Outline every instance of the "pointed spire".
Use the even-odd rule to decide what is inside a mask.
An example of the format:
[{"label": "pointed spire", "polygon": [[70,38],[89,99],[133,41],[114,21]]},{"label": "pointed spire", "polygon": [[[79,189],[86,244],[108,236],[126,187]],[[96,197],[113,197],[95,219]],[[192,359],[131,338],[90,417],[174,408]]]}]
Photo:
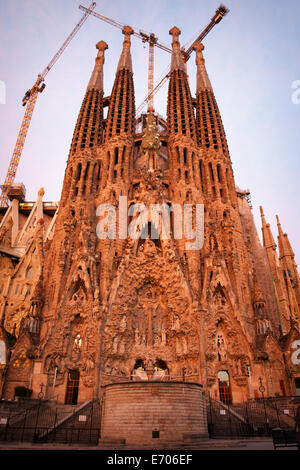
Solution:
[{"label": "pointed spire", "polygon": [[196,87],[197,93],[198,91],[207,89],[212,91],[212,87],[206,70],[205,63],[205,59],[204,59],[202,51],[204,50],[204,45],[201,43],[196,43],[194,47],[196,54],[197,77],[197,89]]},{"label": "pointed spire", "polygon": [[104,41],[99,41],[96,46],[98,53],[95,61],[95,65],[90,79],[82,105],[78,117],[72,140],[70,151],[70,156],[75,154],[77,152],[87,148],[91,148],[101,143],[103,126],[103,74],[104,52],[108,47]]},{"label": "pointed spire", "polygon": [[294,253],[291,247],[287,234],[284,234],[279,220],[279,217],[276,215],[277,224],[278,228],[278,243],[280,259],[281,258],[285,256],[289,256],[294,257]]},{"label": "pointed spire", "polygon": [[215,98],[210,80],[206,70],[203,54],[204,47],[202,43],[196,43],[194,47],[196,55],[197,77],[196,102],[196,111],[197,133],[198,143],[201,147],[209,149],[221,150],[223,154],[229,158],[229,152],[225,133],[219,109]]},{"label": "pointed spire", "polygon": [[172,43],[173,53],[172,51],[171,68],[168,95],[168,108],[167,112],[168,116],[168,125],[170,134],[180,134],[196,140],[196,125],[190,88],[189,87],[187,75],[185,71],[185,66],[182,57],[179,40],[180,30],[175,26],[168,32],[173,38]]},{"label": "pointed spire", "polygon": [[130,49],[130,37],[134,32],[130,26],[125,26],[122,31],[124,35],[123,49],[119,61],[110,101],[106,124],[106,127],[104,141],[106,142],[112,137],[116,135],[133,135],[135,127],[135,107],[134,88],[131,56]]},{"label": "pointed spire", "polygon": [[172,41],[172,49],[173,49],[171,61],[171,72],[174,70],[179,69],[184,71],[185,73],[185,65],[183,61],[182,54],[180,48],[179,36],[181,33],[180,29],[178,27],[174,26],[174,27],[170,29],[169,34],[172,35],[173,40]]},{"label": "pointed spire", "polygon": [[130,37],[134,32],[134,30],[129,26],[124,26],[123,30],[122,28],[122,32],[124,35],[123,48],[119,61],[117,69],[117,72],[122,69],[128,69],[131,73],[132,71],[132,62],[130,49],[131,43]]},{"label": "pointed spire", "polygon": [[97,56],[95,60],[95,66],[93,71],[87,88],[89,89],[91,88],[95,88],[101,91],[103,90],[103,75],[104,55],[104,51],[109,48],[108,47],[107,43],[103,41],[99,41],[96,45],[98,52]]},{"label": "pointed spire", "polygon": [[262,223],[262,227],[263,243],[265,248],[269,248],[270,247],[274,250],[276,250],[276,244],[273,237],[270,227],[270,224],[266,222],[262,206],[260,206],[260,210]]}]

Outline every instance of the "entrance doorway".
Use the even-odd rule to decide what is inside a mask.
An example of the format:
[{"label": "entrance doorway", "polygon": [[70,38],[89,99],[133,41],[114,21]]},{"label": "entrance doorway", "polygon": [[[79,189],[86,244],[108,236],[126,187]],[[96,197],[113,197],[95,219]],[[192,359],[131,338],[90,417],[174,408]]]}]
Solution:
[{"label": "entrance doorway", "polygon": [[219,395],[219,400],[228,405],[232,403],[231,391],[230,384],[229,375],[227,371],[223,370],[218,372]]},{"label": "entrance doorway", "polygon": [[68,377],[66,393],[65,404],[77,405],[78,396],[79,384],[79,379],[80,375],[78,370],[69,370],[68,373]]}]

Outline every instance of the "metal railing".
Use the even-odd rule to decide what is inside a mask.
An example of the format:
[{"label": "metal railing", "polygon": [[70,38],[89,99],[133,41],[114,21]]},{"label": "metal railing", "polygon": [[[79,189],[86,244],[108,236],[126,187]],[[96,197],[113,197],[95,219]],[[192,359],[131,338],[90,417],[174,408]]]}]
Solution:
[{"label": "metal railing", "polygon": [[207,395],[207,413],[208,429],[210,437],[226,437],[233,438],[261,436],[271,436],[273,428],[285,428],[294,429],[295,425],[296,409],[300,402],[293,404],[294,397],[286,397],[283,406],[279,399],[275,398],[270,399],[266,398],[265,399],[249,400],[248,402],[239,404],[226,404],[214,399]]},{"label": "metal railing", "polygon": [[73,443],[89,445],[97,445],[100,432],[100,419],[101,413],[99,400],[95,400],[87,403],[86,406],[63,407],[47,401],[41,400],[33,406],[21,410],[15,411],[13,404],[6,403],[6,408],[0,405],[0,441],[9,441],[26,442],[45,443],[49,442],[56,443]]}]

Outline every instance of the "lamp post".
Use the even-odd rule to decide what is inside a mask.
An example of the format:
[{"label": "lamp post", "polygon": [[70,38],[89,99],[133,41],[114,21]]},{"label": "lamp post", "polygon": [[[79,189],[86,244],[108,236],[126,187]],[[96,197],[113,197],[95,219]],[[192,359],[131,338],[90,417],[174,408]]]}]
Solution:
[{"label": "lamp post", "polygon": [[260,378],[258,379],[260,383],[259,390],[261,392],[263,400],[264,409],[266,425],[266,429],[268,430],[268,420],[266,410],[265,402],[264,397],[265,387],[263,386],[262,379],[263,381],[262,377],[258,377]]},{"label": "lamp post", "polygon": [[44,389],[44,385],[42,382],[40,385],[40,391],[38,395],[39,400],[43,399],[44,398],[43,387]]}]

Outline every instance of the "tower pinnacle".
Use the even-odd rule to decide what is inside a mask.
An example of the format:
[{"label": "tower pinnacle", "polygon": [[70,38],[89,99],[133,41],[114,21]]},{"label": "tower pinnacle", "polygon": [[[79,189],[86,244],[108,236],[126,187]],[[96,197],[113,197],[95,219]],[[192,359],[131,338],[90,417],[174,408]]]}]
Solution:
[{"label": "tower pinnacle", "polygon": [[130,37],[135,31],[129,26],[124,26],[122,32],[124,35],[123,47],[117,69],[116,76],[112,90],[110,103],[108,113],[104,141],[106,142],[112,137],[118,135],[131,135],[134,133],[135,123],[135,113],[134,90],[132,64],[130,49],[131,42]]},{"label": "tower pinnacle", "polygon": [[130,50],[131,42],[130,37],[134,32],[134,30],[129,26],[124,26],[123,30],[122,28],[122,33],[124,34],[123,49],[119,61],[117,72],[122,69],[128,69],[131,73],[132,71],[132,63]]},{"label": "tower pinnacle", "polygon": [[280,258],[287,256],[294,257],[294,254],[291,246],[288,239],[287,234],[284,234],[280,223],[278,215],[276,215],[277,224],[278,228],[278,240],[279,254]]},{"label": "tower pinnacle", "polygon": [[78,151],[80,151],[86,148],[90,148],[101,143],[103,126],[103,74],[104,52],[109,46],[103,41],[99,41],[96,46],[98,53],[95,60],[95,64],[86,92],[78,117],[74,132],[70,151],[70,155],[74,155]]},{"label": "tower pinnacle", "polygon": [[93,71],[88,85],[88,89],[91,88],[96,88],[100,90],[101,92],[103,89],[103,75],[104,55],[104,51],[109,48],[108,47],[107,43],[103,41],[99,41],[96,45],[98,52],[97,56],[95,60],[95,66]]},{"label": "tower pinnacle", "polygon": [[198,143],[201,147],[209,149],[220,150],[226,159],[230,158],[224,129],[219,110],[213,91],[211,83],[206,70],[203,54],[204,47],[202,43],[196,43],[194,47],[196,55],[197,77],[196,100],[196,117],[197,125]]},{"label": "tower pinnacle", "polygon": [[194,47],[196,54],[197,77],[197,92],[201,91],[199,90],[207,89],[212,91],[212,87],[206,70],[205,63],[205,59],[204,59],[202,51],[204,50],[204,45],[201,43],[196,43]]},{"label": "tower pinnacle", "polygon": [[273,248],[271,249],[276,250],[276,244],[273,237],[270,227],[270,224],[266,222],[262,206],[260,206],[260,210],[262,223],[262,227],[263,243],[266,249],[269,248]]},{"label": "tower pinnacle", "polygon": [[180,29],[178,27],[174,26],[174,27],[170,29],[169,34],[173,36],[172,44],[173,54],[172,52],[171,67],[171,72],[174,70],[179,69],[183,70],[185,73],[185,66],[183,61],[181,52],[180,47],[179,36],[181,33]]},{"label": "tower pinnacle", "polygon": [[189,138],[196,139],[196,125],[193,108],[192,99],[184,64],[180,48],[179,38],[180,30],[175,25],[168,33],[173,36],[172,45],[173,51],[172,53],[170,77],[168,95],[168,108],[167,112],[168,116],[168,125],[170,134],[176,135],[177,134],[185,135]]}]

